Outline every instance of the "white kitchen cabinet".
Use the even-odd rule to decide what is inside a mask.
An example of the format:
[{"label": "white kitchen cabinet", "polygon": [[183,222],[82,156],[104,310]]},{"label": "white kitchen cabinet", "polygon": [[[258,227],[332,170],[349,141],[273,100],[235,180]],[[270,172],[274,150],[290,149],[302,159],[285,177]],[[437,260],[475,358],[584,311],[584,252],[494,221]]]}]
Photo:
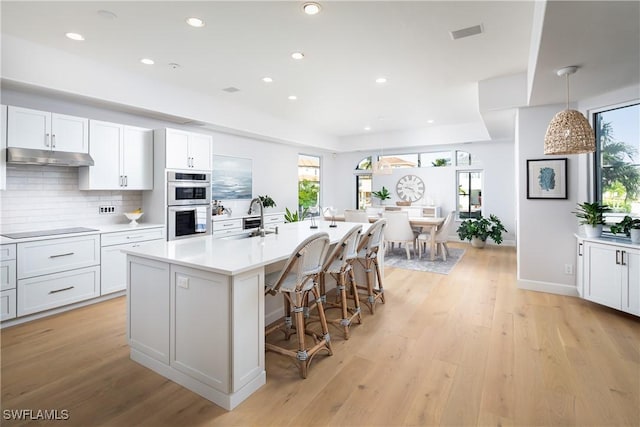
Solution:
[{"label": "white kitchen cabinet", "polygon": [[135,230],[130,230],[121,232],[105,233],[101,235],[101,289],[100,294],[104,295],[126,289],[126,255],[121,249],[137,247],[146,242],[161,240],[165,240],[164,227],[158,227],[149,229]]},{"label": "white kitchen cabinet", "polygon": [[265,214],[264,217],[264,223],[265,228],[267,227],[271,227],[279,225],[285,223],[284,214],[280,213],[276,214]]},{"label": "white kitchen cabinet", "polygon": [[40,240],[21,243],[16,244],[17,308],[17,316],[22,316],[100,296],[100,235],[94,234],[81,236]]},{"label": "white kitchen cabinet", "polygon": [[166,145],[166,168],[171,169],[185,169],[207,171],[211,171],[212,167],[212,137],[208,135],[173,129],[165,129]]},{"label": "white kitchen cabinet", "polygon": [[227,304],[222,304],[215,310],[210,309],[210,301],[230,301],[230,282],[227,276],[211,274],[181,266],[171,266],[171,338],[170,365],[175,369],[224,393],[229,392],[230,379],[229,365],[230,350],[228,346],[230,342],[230,329],[222,326],[228,324],[231,307]]},{"label": "white kitchen cabinet", "polygon": [[[129,256],[127,260],[127,280],[131,285],[127,290],[127,312],[128,328],[127,333],[130,346],[132,350],[132,359],[135,350],[145,356],[169,365],[169,348],[170,334],[169,330],[170,324],[168,313],[170,302],[170,267],[167,263]],[[135,310],[130,308],[135,306]]]},{"label": "white kitchen cabinet", "polygon": [[583,282],[578,284],[578,290],[582,286],[583,297],[588,300],[636,315],[640,315],[640,247],[636,245],[607,242],[603,239],[594,240],[584,239],[582,248],[583,264],[583,269],[579,278]]},{"label": "white kitchen cabinet", "polygon": [[7,140],[6,142],[7,134],[7,106],[3,105],[0,105],[0,190],[6,190],[6,154]]},{"label": "white kitchen cabinet", "polygon": [[17,316],[16,311],[17,307],[16,300],[16,289],[6,290],[0,291],[0,321],[12,319]]},{"label": "white kitchen cabinet", "polygon": [[75,269],[47,275],[18,280],[17,297],[17,315],[22,316],[100,296],[99,282],[100,269],[99,265],[87,268]]},{"label": "white kitchen cabinet", "polygon": [[84,190],[148,190],[153,189],[153,130],[106,122],[90,120],[90,153],[94,161],[94,165],[89,167],[81,167],[79,173],[79,189]]},{"label": "white kitchen cabinet", "polygon": [[16,289],[17,285],[16,272],[16,244],[6,244],[0,246],[0,320],[4,320],[11,319],[16,317]]},{"label": "white kitchen cabinet", "polygon": [[578,236],[576,244],[577,251],[576,274],[576,284],[578,293],[581,298],[584,298],[584,241]]},{"label": "white kitchen cabinet", "polygon": [[232,218],[228,219],[224,216],[213,217],[212,222],[213,226],[212,229],[212,233],[214,238],[218,238],[243,233],[243,218]]},{"label": "white kitchen cabinet", "polygon": [[8,106],[7,143],[8,147],[16,147],[67,152],[89,153],[89,130],[88,119],[84,118],[48,112],[12,106]]}]

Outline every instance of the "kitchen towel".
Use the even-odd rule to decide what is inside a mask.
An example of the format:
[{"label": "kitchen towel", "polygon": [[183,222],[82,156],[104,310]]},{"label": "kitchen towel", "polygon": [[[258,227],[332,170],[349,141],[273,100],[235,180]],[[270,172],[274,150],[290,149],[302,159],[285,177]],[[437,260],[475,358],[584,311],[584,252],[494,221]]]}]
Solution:
[{"label": "kitchen towel", "polygon": [[197,233],[202,233],[206,232],[207,218],[207,207],[196,207],[195,231]]}]

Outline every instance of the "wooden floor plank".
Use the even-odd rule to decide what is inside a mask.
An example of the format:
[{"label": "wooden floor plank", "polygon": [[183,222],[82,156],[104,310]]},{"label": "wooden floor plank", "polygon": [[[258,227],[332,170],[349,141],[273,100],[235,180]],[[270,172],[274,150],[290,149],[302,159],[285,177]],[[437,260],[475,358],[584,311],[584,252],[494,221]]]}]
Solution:
[{"label": "wooden floor plank", "polygon": [[[344,340],[339,328],[330,326],[334,355],[314,358],[307,379],[301,380],[293,360],[271,353],[266,354],[267,383],[233,411],[227,411],[130,360],[125,331],[125,298],[120,298],[1,330],[1,409],[67,409],[70,414],[64,426],[260,426],[343,425],[347,426],[442,425],[469,426],[640,425],[640,319],[581,299],[522,290],[516,287],[516,254],[514,248],[490,246],[482,250],[455,243],[450,246],[466,249],[464,256],[449,275],[385,268],[386,305],[379,304],[374,316],[363,310],[363,324],[353,326],[350,340]],[[34,425],[32,421],[2,420],[2,426]],[[60,421],[38,425],[63,425]]]}]

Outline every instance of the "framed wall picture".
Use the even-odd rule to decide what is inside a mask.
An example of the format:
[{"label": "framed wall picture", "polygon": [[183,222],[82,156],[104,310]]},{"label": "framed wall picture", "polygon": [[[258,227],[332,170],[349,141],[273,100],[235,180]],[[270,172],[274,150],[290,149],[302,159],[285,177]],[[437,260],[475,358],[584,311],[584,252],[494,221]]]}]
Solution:
[{"label": "framed wall picture", "polygon": [[527,199],[567,199],[567,158],[561,158],[557,159],[537,159],[527,160]]},{"label": "framed wall picture", "polygon": [[214,154],[211,184],[212,189],[211,194],[212,200],[225,200],[248,199],[252,198],[252,159],[215,155]]}]

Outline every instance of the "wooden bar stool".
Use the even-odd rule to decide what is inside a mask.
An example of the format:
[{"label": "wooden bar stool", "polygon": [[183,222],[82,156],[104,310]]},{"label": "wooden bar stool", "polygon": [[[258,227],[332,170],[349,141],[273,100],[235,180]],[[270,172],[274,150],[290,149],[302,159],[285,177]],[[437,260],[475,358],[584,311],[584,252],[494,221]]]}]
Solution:
[{"label": "wooden bar stool", "polygon": [[[349,339],[350,326],[354,318],[357,318],[358,322],[362,324],[360,304],[356,282],[352,266],[357,257],[357,251],[359,240],[362,230],[362,225],[358,225],[351,228],[347,233],[335,246],[328,256],[324,264],[323,271],[320,283],[320,292],[323,297],[324,309],[337,308],[341,309],[342,317],[339,319],[328,319],[328,322],[340,325],[343,329],[345,339]],[[326,291],[325,287],[327,275],[334,278],[337,284],[336,288],[338,293],[335,302],[326,302]],[[349,307],[347,295],[347,276],[354,303],[354,307]]]},{"label": "wooden bar stool", "polygon": [[[358,253],[357,260],[363,267],[366,274],[367,287],[363,286],[357,285],[357,289],[361,290],[367,297],[366,303],[370,310],[371,314],[375,314],[375,306],[378,301],[384,304],[385,302],[383,283],[382,277],[378,261],[378,253],[383,241],[384,231],[386,224],[386,219],[381,219],[373,223],[362,237],[358,246]],[[376,284],[376,277],[377,279],[377,287]]]},{"label": "wooden bar stool", "polygon": [[[265,294],[275,295],[279,293],[283,295],[285,304],[285,319],[266,328],[265,336],[279,330],[284,332],[286,341],[293,333],[297,335],[298,347],[294,350],[269,343],[265,343],[266,350],[271,351],[297,359],[301,377],[306,379],[308,367],[316,353],[325,349],[329,355],[333,355],[328,328],[318,285],[323,266],[329,247],[329,235],[325,232],[314,234],[300,243],[292,253],[282,270],[265,276]],[[306,320],[303,312],[310,292],[314,297],[317,308],[322,333],[322,337],[306,328]],[[305,335],[312,337],[313,343],[307,347]],[[295,321],[292,325],[292,316]]]}]

